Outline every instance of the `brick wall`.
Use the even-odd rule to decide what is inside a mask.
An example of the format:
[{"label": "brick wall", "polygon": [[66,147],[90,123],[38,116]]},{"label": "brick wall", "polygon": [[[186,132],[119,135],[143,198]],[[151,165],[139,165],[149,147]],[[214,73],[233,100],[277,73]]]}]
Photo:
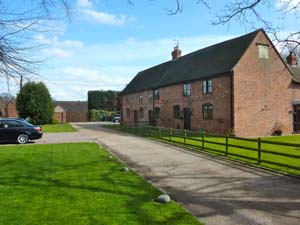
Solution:
[{"label": "brick wall", "polygon": [[66,121],[66,112],[55,112],[54,111],[53,118],[59,122],[60,123],[65,123]]},{"label": "brick wall", "polygon": [[[183,96],[183,85],[181,84],[161,88],[160,93],[161,97],[160,100],[155,102],[155,107],[160,107],[160,117],[157,122],[160,126],[184,129],[183,112],[183,108],[189,108],[192,110],[191,119],[191,126],[192,130],[197,130],[201,128],[208,132],[215,133],[227,133],[230,127],[231,122],[230,119],[230,76],[227,75],[212,79],[213,85],[213,89],[211,94],[202,94],[202,81],[196,81],[191,83],[191,96]],[[208,103],[213,104],[213,120],[204,120],[203,118],[202,105]],[[182,119],[173,119],[173,105],[179,105],[181,111]]]},{"label": "brick wall", "polygon": [[[183,96],[183,84],[179,84],[160,88],[160,99],[154,101],[154,107],[160,107],[160,114],[158,118],[156,118],[156,125],[164,127],[169,127],[182,129],[184,128],[183,113],[183,108],[189,108],[192,110],[191,119],[191,126],[192,130],[198,130],[200,127],[208,132],[217,133],[227,133],[231,126],[231,104],[230,106],[231,94],[230,90],[231,80],[230,75],[227,74],[213,79],[213,92],[210,94],[202,94],[202,81],[191,82],[191,96]],[[133,122],[134,110],[139,110],[140,106],[144,108],[144,118],[139,118],[139,122],[149,121],[148,110],[153,110],[153,105],[152,101],[148,101],[148,95],[153,92],[149,90],[124,96],[122,100],[123,104],[123,123]],[[211,103],[213,106],[213,120],[203,120],[202,106],[206,103]],[[181,119],[174,119],[173,114],[173,107],[179,104],[181,113]],[[144,96],[144,100],[143,104],[139,104],[139,96]],[[130,109],[130,117],[127,117],[126,112],[127,107]]]},{"label": "brick wall", "polygon": [[5,112],[4,115],[5,113],[4,117],[11,117],[15,118],[18,117],[18,114],[16,110],[16,102],[17,101],[13,100],[11,101],[7,104],[5,109],[4,112]]},{"label": "brick wall", "polygon": [[[291,75],[275,50],[272,44],[266,37],[263,32],[260,32],[239,62],[234,70],[234,122],[235,132],[237,136],[244,136],[248,137],[255,136],[268,136],[278,129],[282,130],[284,134],[292,134],[292,101],[300,101],[300,95],[299,84],[293,84]],[[258,57],[258,43],[269,45],[269,59],[262,59]]]},{"label": "brick wall", "polygon": [[[134,110],[138,111],[138,121],[141,122],[149,122],[150,118],[149,117],[149,110],[153,110],[153,103],[151,99],[149,101],[149,95],[152,94],[152,90],[147,90],[140,92],[127,95],[123,96],[122,97],[122,122],[125,123],[130,123],[134,121]],[[141,117],[139,111],[141,107],[142,107],[144,111],[144,115],[145,116]],[[140,104],[139,97],[143,95],[143,102],[141,103]],[[129,117],[127,114],[127,109],[129,109],[130,113]]]}]

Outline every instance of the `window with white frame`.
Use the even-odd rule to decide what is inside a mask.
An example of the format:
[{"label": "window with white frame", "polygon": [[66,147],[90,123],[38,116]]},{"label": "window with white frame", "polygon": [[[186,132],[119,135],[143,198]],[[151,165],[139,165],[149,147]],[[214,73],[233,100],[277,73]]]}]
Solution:
[{"label": "window with white frame", "polygon": [[191,84],[189,83],[185,83],[187,84],[183,84],[183,96],[190,96],[191,94]]},{"label": "window with white frame", "polygon": [[258,46],[259,58],[264,59],[269,59],[269,46],[264,44],[258,44]]},{"label": "window with white frame", "polygon": [[204,94],[208,94],[212,93],[212,80],[203,80],[202,83],[202,93]]},{"label": "window with white frame", "polygon": [[151,102],[153,101],[153,94],[151,93],[149,93],[148,97],[148,101]]},{"label": "window with white frame", "polygon": [[156,89],[154,92],[154,100],[159,100],[160,98],[160,93],[159,89]]},{"label": "window with white frame", "polygon": [[143,104],[143,96],[139,96],[139,104]]}]

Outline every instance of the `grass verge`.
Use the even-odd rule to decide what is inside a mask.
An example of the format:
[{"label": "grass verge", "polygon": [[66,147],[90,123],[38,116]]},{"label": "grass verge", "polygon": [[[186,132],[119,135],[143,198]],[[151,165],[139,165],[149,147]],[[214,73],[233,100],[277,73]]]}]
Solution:
[{"label": "grass verge", "polygon": [[161,192],[146,182],[132,171],[123,172],[119,170],[123,165],[114,158],[110,159],[107,152],[94,143],[76,143],[72,144],[36,145],[8,146],[0,146],[0,224],[17,225],[21,224],[40,225],[48,224],[59,225],[63,224],[82,225],[108,224],[113,225],[172,225],[186,224],[193,225],[200,224],[197,219],[187,212],[180,206],[174,202],[166,204],[161,204],[153,201]]},{"label": "grass verge", "polygon": [[44,133],[62,132],[76,132],[77,130],[72,126],[68,123],[63,123],[65,124],[50,124],[42,125],[42,129]]}]

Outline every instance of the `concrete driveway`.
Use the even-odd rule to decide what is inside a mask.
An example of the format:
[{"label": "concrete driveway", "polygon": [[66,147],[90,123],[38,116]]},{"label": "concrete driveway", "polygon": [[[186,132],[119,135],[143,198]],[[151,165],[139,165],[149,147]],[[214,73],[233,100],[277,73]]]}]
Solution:
[{"label": "concrete driveway", "polygon": [[[233,225],[237,224],[246,225],[260,225],[264,224],[277,225],[300,225],[300,180],[293,178],[283,176],[270,172],[241,165],[231,162],[214,158],[204,154],[196,154],[165,144],[133,136],[104,129],[97,123],[77,123],[73,125],[79,129],[78,133],[74,133],[74,141],[78,141],[78,134],[82,140],[89,141],[96,141],[107,148],[140,174],[156,186],[166,191],[176,201],[182,204],[197,217],[208,225]],[[46,142],[47,137],[45,136],[44,141]]]}]

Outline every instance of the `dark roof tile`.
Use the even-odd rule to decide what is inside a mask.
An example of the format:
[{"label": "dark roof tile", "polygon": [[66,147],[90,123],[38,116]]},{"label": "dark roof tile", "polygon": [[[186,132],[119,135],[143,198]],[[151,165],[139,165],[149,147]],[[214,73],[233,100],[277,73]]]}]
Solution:
[{"label": "dark roof tile", "polygon": [[54,105],[62,107],[66,112],[88,112],[88,103],[85,101],[54,101]]},{"label": "dark roof tile", "polygon": [[255,31],[239,37],[217,44],[204,48],[181,57],[176,60],[163,63],[140,72],[132,80],[124,89],[121,94],[128,94],[148,89],[152,89],[173,84],[186,82],[188,81],[204,79],[220,74],[232,71],[232,70],[257,34],[261,29]]}]

